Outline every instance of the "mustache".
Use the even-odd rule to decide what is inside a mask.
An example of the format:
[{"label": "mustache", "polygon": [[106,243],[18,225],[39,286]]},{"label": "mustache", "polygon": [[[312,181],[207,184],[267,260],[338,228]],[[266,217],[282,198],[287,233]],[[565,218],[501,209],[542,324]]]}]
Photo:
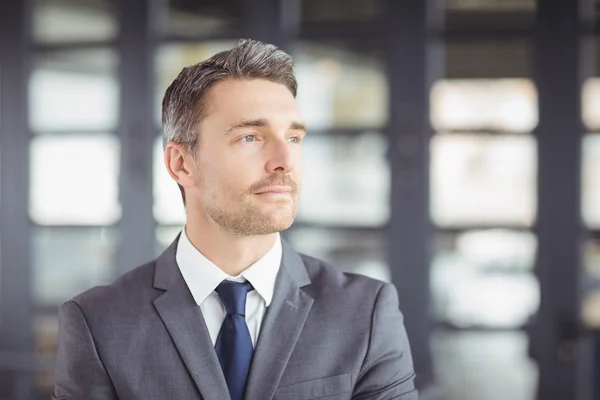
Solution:
[{"label": "mustache", "polygon": [[265,188],[273,186],[287,186],[291,187],[293,193],[296,193],[298,189],[298,185],[292,177],[288,175],[272,175],[250,186],[248,191],[251,193],[255,193],[260,191]]}]

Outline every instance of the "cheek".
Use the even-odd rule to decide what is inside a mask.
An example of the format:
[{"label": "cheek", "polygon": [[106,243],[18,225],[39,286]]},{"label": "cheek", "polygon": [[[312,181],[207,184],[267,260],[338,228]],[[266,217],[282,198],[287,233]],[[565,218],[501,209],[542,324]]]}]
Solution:
[{"label": "cheek", "polygon": [[225,192],[236,195],[242,195],[246,193],[249,187],[261,179],[260,169],[242,158],[232,158],[227,160],[223,159],[217,161],[219,165],[212,165],[212,172],[214,181],[219,191]]}]

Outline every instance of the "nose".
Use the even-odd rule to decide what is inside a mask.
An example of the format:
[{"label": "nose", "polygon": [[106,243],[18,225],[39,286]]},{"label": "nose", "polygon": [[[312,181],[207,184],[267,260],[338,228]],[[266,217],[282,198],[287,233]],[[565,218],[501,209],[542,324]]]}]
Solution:
[{"label": "nose", "polygon": [[268,149],[268,159],[265,166],[266,171],[270,174],[277,172],[280,173],[290,173],[295,167],[295,159],[297,156],[297,151],[294,151],[293,146],[298,146],[288,142],[287,140],[281,139],[271,143]]}]

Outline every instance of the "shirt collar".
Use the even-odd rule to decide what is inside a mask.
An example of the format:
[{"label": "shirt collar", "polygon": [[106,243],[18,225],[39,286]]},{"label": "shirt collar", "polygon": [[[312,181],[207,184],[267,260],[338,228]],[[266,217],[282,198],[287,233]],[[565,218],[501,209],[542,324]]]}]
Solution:
[{"label": "shirt collar", "polygon": [[277,233],[275,245],[261,258],[236,277],[230,276],[209,260],[193,246],[186,233],[184,228],[177,243],[176,260],[182,275],[195,301],[199,305],[210,295],[223,280],[227,279],[240,282],[249,281],[265,302],[268,307],[272,301],[277,274],[279,270],[282,258],[282,246],[280,237]]}]

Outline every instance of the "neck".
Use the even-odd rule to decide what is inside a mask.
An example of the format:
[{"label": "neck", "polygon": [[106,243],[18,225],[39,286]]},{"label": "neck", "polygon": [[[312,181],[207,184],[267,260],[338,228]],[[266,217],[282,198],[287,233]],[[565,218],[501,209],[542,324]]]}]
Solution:
[{"label": "neck", "polygon": [[213,221],[206,218],[190,218],[189,212],[187,221],[184,229],[192,245],[199,251],[209,260],[230,276],[236,276],[249,267],[265,255],[274,245],[278,234],[276,233],[266,235],[248,236],[234,235],[223,230]]}]

